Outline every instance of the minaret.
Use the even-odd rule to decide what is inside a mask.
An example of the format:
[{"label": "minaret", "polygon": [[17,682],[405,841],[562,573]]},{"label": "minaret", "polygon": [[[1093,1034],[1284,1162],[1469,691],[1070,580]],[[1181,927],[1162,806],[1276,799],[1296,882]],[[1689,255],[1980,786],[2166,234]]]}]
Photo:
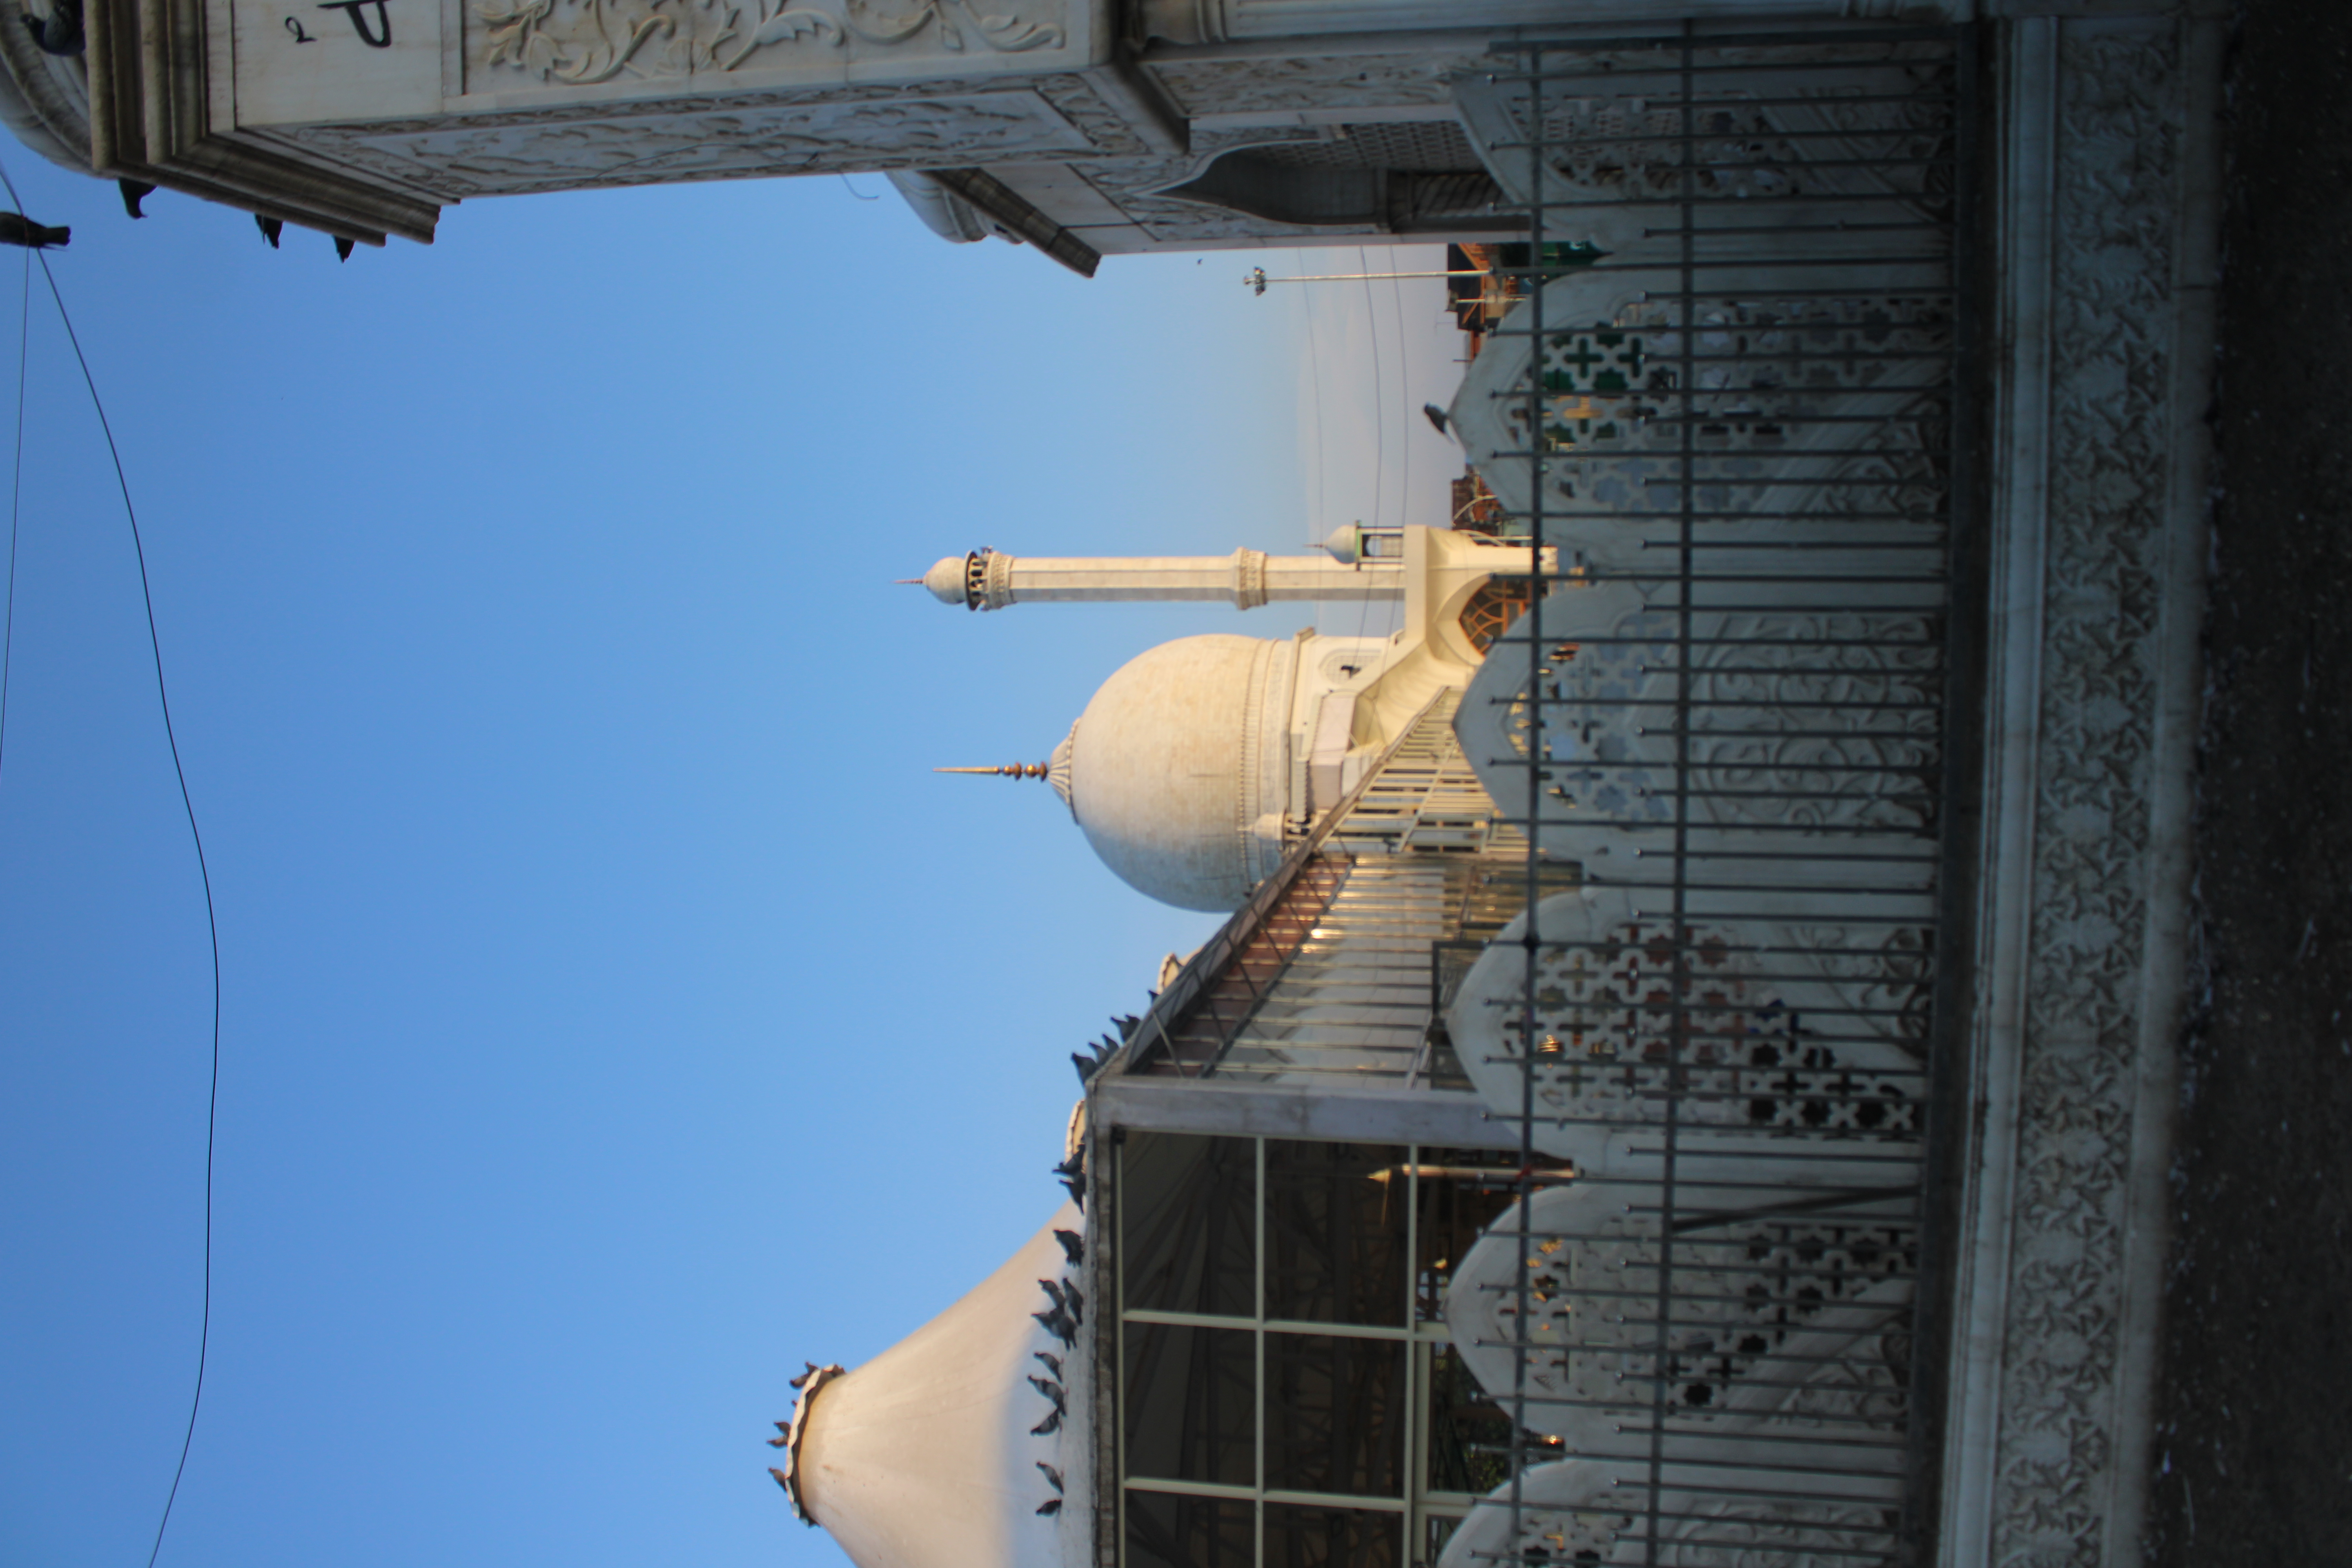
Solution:
[{"label": "minaret", "polygon": [[1396,601],[1406,595],[1406,571],[1396,531],[1349,525],[1333,532],[1323,555],[1274,556],[1244,548],[1223,557],[1019,558],[985,549],[939,562],[919,581],[944,603],[991,611],[1023,602],[1166,602],[1229,600],[1243,610],[1275,602],[1335,602]]}]

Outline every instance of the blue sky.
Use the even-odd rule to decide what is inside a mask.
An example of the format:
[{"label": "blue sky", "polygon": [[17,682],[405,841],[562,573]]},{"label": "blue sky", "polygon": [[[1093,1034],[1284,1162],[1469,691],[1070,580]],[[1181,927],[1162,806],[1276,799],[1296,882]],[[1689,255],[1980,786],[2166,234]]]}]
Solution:
[{"label": "blue sky", "polygon": [[[272,253],[243,215],[160,194],[133,225],[110,188],[14,153],[7,163],[35,216],[76,231],[54,261],[110,408],[140,510],[182,751],[213,868],[224,976],[213,1352],[205,1405],[164,1563],[839,1563],[837,1550],[786,1515],[761,1445],[803,1360],[863,1361],[947,1306],[1050,1213],[1074,1050],[1214,922],[1150,903],[1109,877],[1043,785],[935,777],[932,764],[1041,759],[1110,670],[1150,644],[1197,630],[1291,631],[1281,612],[1089,606],[966,616],[890,582],[975,544],[1039,554],[1291,549],[1353,516],[1435,522],[1454,458],[1415,412],[1455,378],[1432,284],[1245,293],[1242,270],[1301,271],[1296,253],[1118,260],[1085,282],[1024,248],[938,243],[877,180],[740,184],[472,204],[446,213],[439,243],[335,258],[326,238],[292,230]],[[202,899],[156,705],[136,570],[103,444],[37,271],[0,823],[0,1562],[97,1565],[143,1562],[181,1439],[196,1338],[209,979]]]}]

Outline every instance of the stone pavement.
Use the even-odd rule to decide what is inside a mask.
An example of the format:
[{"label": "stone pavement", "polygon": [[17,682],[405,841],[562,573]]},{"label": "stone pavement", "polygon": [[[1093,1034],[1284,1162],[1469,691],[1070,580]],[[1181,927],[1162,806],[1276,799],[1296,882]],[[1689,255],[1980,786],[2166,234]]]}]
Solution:
[{"label": "stone pavement", "polygon": [[2176,1232],[2168,1271],[2147,1551],[2153,1563],[2283,1567],[2352,1563],[2352,7],[2338,0],[2242,0],[2227,78],[2223,134],[2228,167],[2206,703],[2199,762],[2195,964],[2173,1179]]}]

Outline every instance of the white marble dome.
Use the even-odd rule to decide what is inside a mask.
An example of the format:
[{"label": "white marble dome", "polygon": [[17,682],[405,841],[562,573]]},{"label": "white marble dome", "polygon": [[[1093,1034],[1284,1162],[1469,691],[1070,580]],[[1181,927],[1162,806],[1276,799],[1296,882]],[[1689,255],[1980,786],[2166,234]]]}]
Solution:
[{"label": "white marble dome", "polygon": [[1289,772],[1287,743],[1297,644],[1227,635],[1182,638],[1150,649],[1121,668],[1097,692],[1055,758],[1055,779],[1099,858],[1121,879],[1154,899],[1182,908],[1225,912],[1237,907],[1281,859]]}]

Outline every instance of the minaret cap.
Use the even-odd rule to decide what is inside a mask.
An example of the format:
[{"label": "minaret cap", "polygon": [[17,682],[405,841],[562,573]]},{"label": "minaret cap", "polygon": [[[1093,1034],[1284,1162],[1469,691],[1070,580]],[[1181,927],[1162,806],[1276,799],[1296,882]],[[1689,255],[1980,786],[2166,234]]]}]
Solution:
[{"label": "minaret cap", "polygon": [[966,583],[969,557],[953,556],[940,559],[920,580],[924,586],[943,603],[961,605],[968,603]]}]

